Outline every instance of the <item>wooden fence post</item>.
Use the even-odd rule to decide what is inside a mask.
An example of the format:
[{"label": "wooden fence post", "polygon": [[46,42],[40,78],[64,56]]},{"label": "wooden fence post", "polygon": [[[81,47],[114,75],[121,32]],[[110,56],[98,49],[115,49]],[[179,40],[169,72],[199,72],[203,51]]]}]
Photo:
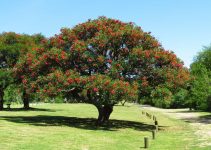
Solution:
[{"label": "wooden fence post", "polygon": [[153,120],[156,120],[156,118],[153,114]]},{"label": "wooden fence post", "polygon": [[148,148],[149,146],[149,142],[148,137],[144,137],[144,148]]},{"label": "wooden fence post", "polygon": [[155,125],[158,125],[158,121],[156,119],[155,121]]},{"label": "wooden fence post", "polygon": [[152,139],[156,139],[155,138],[156,131],[154,129],[152,132]]},{"label": "wooden fence post", "polygon": [[155,125],[156,132],[158,132],[159,128],[158,130],[158,125]]},{"label": "wooden fence post", "polygon": [[152,115],[150,113],[149,117],[151,120]]}]

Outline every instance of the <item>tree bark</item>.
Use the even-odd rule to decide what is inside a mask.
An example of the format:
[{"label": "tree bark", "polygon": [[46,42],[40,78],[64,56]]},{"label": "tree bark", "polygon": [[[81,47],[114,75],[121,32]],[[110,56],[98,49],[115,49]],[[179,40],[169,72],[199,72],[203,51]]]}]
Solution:
[{"label": "tree bark", "polygon": [[3,105],[4,101],[3,96],[4,98],[4,94],[3,90],[0,90],[0,110],[3,110]]},{"label": "tree bark", "polygon": [[122,104],[120,105],[124,106],[126,102],[126,100],[120,103]]},{"label": "tree bark", "polygon": [[99,105],[97,98],[98,97],[92,97],[91,94],[90,90],[87,90],[87,95],[88,99],[87,102],[96,106],[98,110],[99,116],[98,114],[98,118],[96,122],[97,127],[99,125],[103,125],[104,123],[108,123],[110,116],[113,110],[113,105]]},{"label": "tree bark", "polygon": [[98,114],[98,118],[96,124],[97,125],[103,125],[104,123],[108,123],[110,116],[113,110],[113,106],[108,106],[110,105],[106,106],[108,105],[105,106],[97,107],[99,115]]},{"label": "tree bark", "polygon": [[23,93],[23,99],[24,109],[29,109],[30,108],[29,105],[29,96],[26,92],[25,90]]}]

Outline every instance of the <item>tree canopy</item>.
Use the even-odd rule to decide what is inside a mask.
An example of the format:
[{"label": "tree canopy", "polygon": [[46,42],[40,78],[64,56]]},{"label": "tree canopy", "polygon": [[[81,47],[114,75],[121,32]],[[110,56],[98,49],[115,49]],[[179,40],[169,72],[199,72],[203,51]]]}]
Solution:
[{"label": "tree canopy", "polygon": [[190,87],[188,95],[189,103],[190,107],[201,110],[207,110],[211,111],[211,68],[211,46],[207,46],[209,47],[204,47],[202,51],[198,53],[198,54],[195,58],[193,63],[191,64],[190,71],[192,78],[192,79],[190,82]]},{"label": "tree canopy", "polygon": [[202,51],[198,53],[198,54],[194,59],[194,61],[192,65],[196,64],[195,63],[204,65],[207,70],[211,71],[211,45],[209,46],[207,46],[203,47]]},{"label": "tree canopy", "polygon": [[12,69],[20,57],[25,55],[28,51],[30,51],[32,47],[36,47],[40,42],[46,38],[40,34],[38,34],[30,36],[25,34],[19,34],[12,32],[5,32],[1,34],[0,35],[0,110],[3,109],[3,105],[4,101],[3,99],[4,95],[4,91],[10,84],[14,83],[13,77],[11,73],[12,71]]},{"label": "tree canopy", "polygon": [[[108,121],[110,115],[113,110],[113,106],[123,100],[127,100],[136,101],[141,98],[146,97],[164,97],[162,102],[169,101],[168,97],[180,87],[183,87],[189,79],[189,73],[187,69],[183,67],[182,61],[172,52],[166,51],[156,39],[147,32],[145,32],[139,27],[132,23],[125,23],[117,20],[104,17],[100,17],[94,20],[89,20],[72,28],[62,28],[60,34],[52,37],[44,43],[42,47],[34,48],[18,61],[14,68],[14,72],[16,79],[22,82],[28,94],[37,92],[44,96],[54,97],[60,93],[65,96],[71,95],[77,98],[81,101],[95,105],[99,111],[98,124]],[[167,93],[164,91],[167,89]]]}]

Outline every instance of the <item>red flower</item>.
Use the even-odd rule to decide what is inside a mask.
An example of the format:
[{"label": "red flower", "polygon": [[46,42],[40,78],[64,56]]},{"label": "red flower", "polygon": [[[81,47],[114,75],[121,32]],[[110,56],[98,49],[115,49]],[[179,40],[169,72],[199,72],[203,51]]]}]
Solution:
[{"label": "red flower", "polygon": [[150,57],[150,51],[145,51],[145,55],[147,59],[148,58]]},{"label": "red flower", "polygon": [[70,84],[74,83],[73,82],[73,79],[69,78],[68,80],[67,78],[67,82]]},{"label": "red flower", "polygon": [[105,85],[109,85],[110,83],[110,81],[106,81],[105,84]]},{"label": "red flower", "polygon": [[45,54],[43,57],[46,59],[49,57]]},{"label": "red flower", "polygon": [[108,63],[112,63],[112,60],[110,59],[107,60]]},{"label": "red flower", "polygon": [[115,90],[113,90],[112,89],[111,94],[115,94]]},{"label": "red flower", "polygon": [[26,84],[27,82],[26,78],[25,80],[24,78],[22,81],[23,84]]},{"label": "red flower", "polygon": [[94,93],[95,92],[98,92],[99,91],[98,88],[93,88]]},{"label": "red flower", "polygon": [[61,53],[61,57],[63,60],[66,59],[66,54],[63,50]]},{"label": "red flower", "polygon": [[161,57],[156,55],[155,58],[155,59],[159,59]]},{"label": "red flower", "polygon": [[79,78],[75,78],[75,82],[78,83],[80,83],[80,79]]},{"label": "red flower", "polygon": [[61,57],[63,60],[67,58],[66,57],[65,55],[61,55]]},{"label": "red flower", "polygon": [[129,83],[127,82],[126,81],[125,86],[129,86]]},{"label": "red flower", "polygon": [[92,62],[92,59],[90,58],[88,58],[88,62]]},{"label": "red flower", "polygon": [[83,80],[82,83],[85,84],[86,84],[86,80]]},{"label": "red flower", "polygon": [[120,65],[121,64],[116,64],[116,68],[117,66],[119,69]]},{"label": "red flower", "polygon": [[114,89],[117,85],[115,82],[113,85]]},{"label": "red flower", "polygon": [[59,62],[59,60],[56,56],[55,60],[58,64]]}]

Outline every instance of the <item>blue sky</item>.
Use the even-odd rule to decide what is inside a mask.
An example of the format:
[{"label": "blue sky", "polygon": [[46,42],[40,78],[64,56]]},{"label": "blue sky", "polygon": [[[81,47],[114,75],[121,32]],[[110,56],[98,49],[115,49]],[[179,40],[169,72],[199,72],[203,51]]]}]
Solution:
[{"label": "blue sky", "polygon": [[165,49],[174,51],[185,63],[186,66],[189,66],[197,52],[201,50],[203,46],[208,46],[211,42],[211,0],[0,0],[0,32],[9,31],[13,31],[19,33],[24,33],[28,34],[41,33],[48,37],[52,36],[55,34],[59,33],[60,28],[65,27],[72,27],[77,24],[88,20],[97,18],[99,16],[105,16],[121,20],[127,22],[133,22],[139,26],[141,26],[144,31],[151,31],[153,36],[155,36],[162,44]]}]

